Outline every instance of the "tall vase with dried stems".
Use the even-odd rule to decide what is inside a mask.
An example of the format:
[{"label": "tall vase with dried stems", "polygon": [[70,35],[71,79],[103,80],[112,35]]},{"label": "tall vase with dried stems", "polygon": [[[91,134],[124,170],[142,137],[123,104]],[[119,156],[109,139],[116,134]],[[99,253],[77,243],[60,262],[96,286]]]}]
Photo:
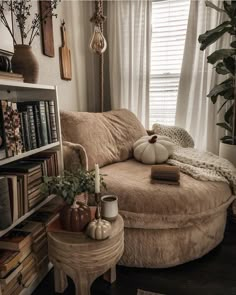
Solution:
[{"label": "tall vase with dried stems", "polygon": [[[33,14],[31,12],[32,6],[32,0],[12,0],[10,1],[0,1],[0,22],[5,26],[9,33],[13,41],[14,45],[14,54],[12,60],[12,64],[13,72],[17,73],[22,74],[24,78],[24,82],[33,83],[37,83],[38,79],[39,69],[39,65],[35,56],[32,51],[31,45],[37,35],[38,37],[40,33],[40,27],[41,23],[45,22],[48,17],[58,16],[54,12],[57,6],[59,0],[55,0],[45,1],[47,5],[43,13],[41,14],[37,12]],[[8,20],[6,16],[9,12],[10,10],[11,16],[11,24]],[[20,36],[20,41],[18,44],[16,36]],[[33,16],[31,18],[31,13]]]},{"label": "tall vase with dried stems", "polygon": [[37,83],[39,74],[39,64],[32,50],[32,47],[28,45],[15,45],[14,48],[14,54],[12,58],[12,69],[14,73],[18,73],[23,75],[24,79],[24,82],[31,83]]}]

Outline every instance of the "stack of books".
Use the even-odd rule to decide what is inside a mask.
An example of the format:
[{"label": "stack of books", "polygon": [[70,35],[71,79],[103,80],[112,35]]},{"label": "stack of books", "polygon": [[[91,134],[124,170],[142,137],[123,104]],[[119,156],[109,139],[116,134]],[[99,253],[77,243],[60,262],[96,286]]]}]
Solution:
[{"label": "stack of books", "polygon": [[[2,211],[2,217],[0,223],[0,229],[4,229],[14,222],[33,208],[40,202],[45,199],[45,195],[41,193],[41,188],[44,176],[55,176],[59,175],[58,160],[58,151],[46,151],[24,159],[24,160],[14,162],[0,167],[0,174],[3,176],[0,179],[1,189],[0,194],[5,201],[0,208]],[[2,188],[6,187],[6,189]]]},{"label": "stack of books", "polygon": [[17,155],[23,152],[32,150],[58,141],[58,133],[56,121],[56,113],[54,101],[47,101],[15,102],[4,100],[0,100],[0,159]]},{"label": "stack of books", "polygon": [[[42,222],[38,222],[27,220],[16,226],[16,230],[25,231],[31,233],[32,239],[32,248],[31,255],[32,253],[34,260],[34,264],[31,266],[35,268],[30,270],[32,274],[35,270],[37,273],[37,269],[43,267],[48,264],[48,255],[47,240],[46,229],[43,223]],[[23,280],[29,279],[28,278],[27,271],[23,269],[24,274],[23,276]],[[29,280],[28,283],[26,284],[29,284]]]},{"label": "stack of books", "polygon": [[48,265],[48,257],[46,233],[45,228],[42,223],[38,223],[29,221],[25,221],[17,226],[16,228],[5,235],[0,240],[0,282],[3,294],[18,294],[22,289],[27,287],[36,279],[39,265],[41,265],[43,259]]},{"label": "stack of books", "polygon": [[[40,188],[43,182],[42,175],[41,163],[34,163],[30,162],[23,160],[25,161],[20,161],[16,162],[6,165],[0,167],[0,174],[15,176],[17,183],[17,195],[12,197],[13,201],[13,208],[18,206],[18,217],[19,217],[25,214],[44,198],[42,194]],[[15,219],[15,216],[12,218]]]},{"label": "stack of books", "polygon": [[23,289],[29,287],[37,277],[39,272],[44,271],[47,267],[49,262],[48,255],[46,228],[49,225],[58,217],[58,213],[63,205],[62,199],[57,197],[43,207],[36,213],[29,218],[18,225],[12,230],[0,238],[0,293],[3,295],[19,294]]}]

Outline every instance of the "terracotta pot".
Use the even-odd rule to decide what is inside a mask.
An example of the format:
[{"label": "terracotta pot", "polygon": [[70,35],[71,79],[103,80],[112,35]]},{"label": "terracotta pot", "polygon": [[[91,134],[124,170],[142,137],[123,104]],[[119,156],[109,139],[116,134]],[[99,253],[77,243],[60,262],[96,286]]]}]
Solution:
[{"label": "terracotta pot", "polygon": [[37,83],[38,79],[39,69],[39,65],[37,60],[34,54],[33,55],[32,47],[28,45],[15,45],[14,48],[14,53],[11,61],[12,63],[12,69],[14,73],[22,74],[24,78],[24,82],[31,83]]},{"label": "terracotta pot", "polygon": [[64,207],[61,211],[60,214],[60,218],[61,224],[64,230],[75,232],[78,232],[82,231],[91,220],[91,216],[90,209],[86,204],[79,202],[76,199],[74,203],[72,206],[66,205]]}]

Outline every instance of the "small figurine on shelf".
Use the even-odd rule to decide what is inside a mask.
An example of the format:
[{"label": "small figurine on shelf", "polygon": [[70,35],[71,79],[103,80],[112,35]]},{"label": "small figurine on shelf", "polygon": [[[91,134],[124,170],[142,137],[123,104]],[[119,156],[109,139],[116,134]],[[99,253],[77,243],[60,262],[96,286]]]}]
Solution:
[{"label": "small figurine on shelf", "polygon": [[[64,175],[55,177],[45,177],[43,187],[43,191],[48,194],[55,194],[63,198],[65,202],[65,206],[60,213],[60,219],[63,229],[70,231],[82,231],[91,220],[91,214],[90,209],[87,205],[87,202],[83,203],[81,199],[87,200],[86,195],[91,193],[94,194],[95,190],[95,171],[91,171],[91,172],[80,169],[73,172],[64,171]],[[101,184],[106,189],[106,185],[103,179],[104,177],[99,175],[99,188]]]}]

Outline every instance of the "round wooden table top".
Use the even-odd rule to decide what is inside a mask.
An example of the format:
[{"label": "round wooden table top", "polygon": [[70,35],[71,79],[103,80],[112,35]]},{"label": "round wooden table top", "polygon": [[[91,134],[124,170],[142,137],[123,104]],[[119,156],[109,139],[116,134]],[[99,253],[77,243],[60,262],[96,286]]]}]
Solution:
[{"label": "round wooden table top", "polygon": [[67,244],[78,246],[78,244],[82,246],[91,246],[98,247],[99,244],[109,243],[112,240],[118,235],[121,235],[124,229],[124,224],[123,219],[119,214],[117,218],[114,222],[110,223],[112,224],[112,230],[111,234],[107,239],[103,240],[95,240],[89,237],[84,233],[86,232],[48,232],[48,237],[58,243],[63,244]]}]

